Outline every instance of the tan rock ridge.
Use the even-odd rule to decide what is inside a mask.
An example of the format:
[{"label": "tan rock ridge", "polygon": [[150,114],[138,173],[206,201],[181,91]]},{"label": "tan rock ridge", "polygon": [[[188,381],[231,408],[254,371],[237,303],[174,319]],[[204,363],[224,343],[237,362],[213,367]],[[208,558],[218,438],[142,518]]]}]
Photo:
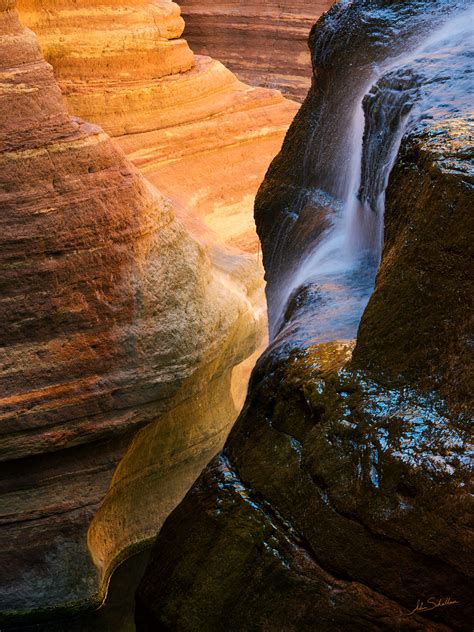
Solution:
[{"label": "tan rock ridge", "polygon": [[[0,311],[0,466],[1,472],[0,561],[2,581],[0,611],[13,614],[41,609],[72,608],[101,600],[110,572],[130,547],[151,536],[212,455],[219,449],[237,412],[231,388],[232,368],[252,353],[262,335],[262,320],[248,296],[261,284],[252,262],[230,254],[215,267],[203,247],[193,240],[175,217],[172,205],[151,187],[100,127],[69,117],[50,66],[44,60],[34,34],[21,26],[12,1],[0,0],[0,205],[2,209],[0,237],[1,294]],[[137,488],[148,511],[124,515]],[[107,495],[114,471],[133,440],[131,465],[125,458]],[[169,2],[168,28],[171,32],[180,17]]]},{"label": "tan rock ridge", "polygon": [[182,0],[181,5],[186,24],[185,36],[195,52],[215,57],[227,65],[240,79],[253,85],[277,88],[290,98],[301,101],[305,98],[311,82],[311,61],[307,42],[310,29],[322,13],[331,7],[335,0],[299,0],[295,1],[257,0],[252,1],[234,0],[230,2],[213,2],[197,0]]},{"label": "tan rock ridge", "polygon": [[114,1],[100,2],[89,0],[79,7],[70,0],[58,1],[20,0],[19,5],[23,20],[37,33],[46,58],[52,65],[70,112],[101,125],[110,134],[117,138],[127,154],[159,189],[173,200],[181,217],[200,239],[212,244],[219,243],[256,253],[258,246],[253,219],[253,199],[270,161],[278,153],[286,130],[298,108],[298,104],[284,99],[278,91],[251,87],[242,83],[219,62],[208,57],[194,56],[181,36],[184,24],[176,4],[167,0],[148,2],[137,0],[123,5]]}]

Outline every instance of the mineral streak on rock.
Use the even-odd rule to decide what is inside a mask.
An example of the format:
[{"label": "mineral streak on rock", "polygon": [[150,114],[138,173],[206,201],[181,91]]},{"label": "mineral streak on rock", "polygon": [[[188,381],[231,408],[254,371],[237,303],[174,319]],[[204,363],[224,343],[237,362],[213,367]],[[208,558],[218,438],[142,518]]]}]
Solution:
[{"label": "mineral streak on rock", "polygon": [[235,0],[228,2],[213,2],[197,0],[182,0],[180,3],[186,23],[185,36],[195,52],[212,56],[223,62],[242,80],[252,85],[279,88],[286,96],[301,102],[305,98],[311,82],[311,61],[307,43],[309,32],[316,19],[333,4],[333,0],[299,0],[295,1],[255,0],[251,1]]},{"label": "mineral streak on rock", "polygon": [[258,248],[253,219],[253,199],[270,161],[279,150],[286,130],[298,108],[298,104],[284,99],[278,91],[251,87],[242,83],[218,61],[205,56],[194,56],[181,36],[184,26],[178,5],[168,0],[149,2],[134,0],[123,6],[112,0],[103,1],[89,0],[78,5],[71,0],[48,1],[18,0],[22,19],[37,33],[46,58],[52,65],[70,112],[101,125],[106,132],[117,138],[128,156],[162,192],[171,198],[180,216],[201,240],[221,243],[255,254]]},{"label": "mineral streak on rock", "polygon": [[[111,570],[126,548],[150,536],[222,443],[238,410],[231,390],[232,368],[251,354],[262,335],[262,318],[249,301],[254,274],[251,262],[235,257],[214,266],[206,253],[177,220],[170,202],[155,191],[101,128],[69,116],[51,68],[43,59],[35,35],[20,24],[13,2],[0,1],[0,205],[2,209],[0,237],[1,296],[0,311],[0,397],[1,516],[0,543],[1,591],[0,608],[4,614],[98,603],[102,597]],[[160,485],[159,507],[141,513],[140,522],[124,515],[139,487],[143,505],[157,489],[145,480],[148,471]],[[168,33],[181,29],[177,10],[171,6],[166,19]],[[134,460],[127,457],[110,485],[113,473],[132,441]],[[74,59],[64,68],[81,68],[83,61]],[[110,64],[115,64],[113,41],[110,37]],[[154,64],[143,52],[140,65]],[[157,463],[152,459],[154,450],[162,450]]]}]

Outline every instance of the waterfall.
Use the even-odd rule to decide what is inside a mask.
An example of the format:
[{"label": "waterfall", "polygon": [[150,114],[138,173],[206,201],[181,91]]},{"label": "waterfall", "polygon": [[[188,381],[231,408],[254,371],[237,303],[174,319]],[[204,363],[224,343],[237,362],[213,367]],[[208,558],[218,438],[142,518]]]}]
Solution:
[{"label": "waterfall", "polygon": [[[366,68],[363,84],[357,91],[347,97],[336,117],[329,109],[335,105],[327,99],[321,105],[320,118],[327,121],[329,132],[318,129],[319,142],[310,142],[304,168],[313,187],[311,194],[315,207],[321,206],[320,198],[324,193],[332,198],[331,213],[326,228],[312,247],[302,255],[297,266],[279,290],[277,307],[271,328],[271,338],[291,337],[297,341],[312,339],[319,342],[333,339],[354,337],[362,314],[373,290],[377,268],[382,253],[385,191],[404,133],[429,115],[430,108],[444,108],[449,116],[449,78],[455,75],[458,93],[467,95],[471,92],[465,82],[471,81],[465,64],[453,63],[453,59],[469,59],[474,11],[472,7],[448,18],[446,22],[430,33],[425,29],[421,38],[407,50]],[[343,125],[345,130],[336,130],[336,125]]]}]

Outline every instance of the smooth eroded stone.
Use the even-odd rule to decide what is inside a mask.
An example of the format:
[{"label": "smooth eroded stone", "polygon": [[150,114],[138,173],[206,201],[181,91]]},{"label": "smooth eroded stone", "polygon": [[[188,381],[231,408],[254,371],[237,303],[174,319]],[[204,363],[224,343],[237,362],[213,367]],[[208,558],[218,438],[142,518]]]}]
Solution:
[{"label": "smooth eroded stone", "polygon": [[[47,61],[51,63],[70,112],[102,126],[106,132],[115,137],[131,160],[161,192],[170,197],[181,219],[200,242],[251,254],[255,261],[259,248],[253,217],[253,200],[270,162],[278,152],[287,129],[298,108],[298,103],[284,99],[279,91],[252,87],[243,83],[219,61],[200,55],[194,56],[181,36],[184,25],[178,5],[168,0],[150,2],[135,0],[124,5],[115,0],[82,2],[80,7],[71,0],[50,1],[18,0],[22,20],[37,34]],[[261,265],[254,261],[256,273],[262,277]],[[259,298],[262,311],[265,303]]]},{"label": "smooth eroded stone", "polygon": [[[253,262],[232,254],[216,264],[176,218],[172,204],[149,184],[102,129],[68,115],[51,67],[45,62],[34,34],[21,25],[12,2],[0,4],[0,204],[1,208],[0,405],[1,515],[0,519],[1,611],[4,616],[43,610],[72,609],[101,602],[112,569],[130,550],[151,536],[224,440],[240,406],[242,394],[234,383],[233,369],[252,354],[263,335],[263,317],[248,296],[259,283]],[[145,507],[158,498],[160,510],[138,512],[132,521],[129,506]]]}]

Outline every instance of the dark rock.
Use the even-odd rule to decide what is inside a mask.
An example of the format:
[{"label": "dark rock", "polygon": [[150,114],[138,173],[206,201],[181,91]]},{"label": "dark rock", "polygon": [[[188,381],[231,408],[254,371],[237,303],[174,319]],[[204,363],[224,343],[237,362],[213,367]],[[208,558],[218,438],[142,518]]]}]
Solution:
[{"label": "dark rock", "polygon": [[[464,314],[472,298],[471,261],[472,182],[468,162],[474,153],[468,144],[469,120],[460,113],[448,117],[439,109],[406,134],[386,194],[386,235],[375,290],[362,319],[357,341],[335,340],[326,343],[296,336],[294,322],[305,321],[309,330],[320,317],[321,299],[312,282],[295,290],[287,307],[283,325],[253,372],[247,403],[222,452],[204,471],[196,484],[166,522],[154,546],[151,561],[137,593],[137,625],[139,631],[261,631],[472,630],[472,501],[469,491],[469,404],[468,345],[473,335]],[[328,170],[323,175],[303,169],[304,154],[313,156],[315,123],[342,80],[382,59],[395,35],[409,44],[412,33],[426,27],[422,15],[428,3],[358,2],[337,5],[314,30],[313,53],[318,77],[260,191],[255,214],[263,242],[271,311],[281,282],[298,262],[306,247],[314,248],[311,213],[300,225],[301,210],[337,161],[328,152]],[[291,212],[298,215],[291,233],[281,229]],[[290,240],[298,233],[302,239],[298,244]],[[432,2],[430,11],[445,5]]]},{"label": "dark rock", "polygon": [[385,214],[385,244],[382,263],[374,292],[361,322],[354,359],[357,364],[368,368],[380,379],[382,375],[390,382],[407,382],[427,390],[437,388],[455,410],[473,411],[473,301],[474,293],[472,236],[474,232],[473,199],[474,171],[469,163],[473,153],[472,144],[473,125],[467,119],[451,118],[435,123],[408,138],[403,147],[390,179]]},{"label": "dark rock", "polygon": [[[210,464],[178,509],[170,516],[157,540],[150,565],[138,593],[138,630],[427,630],[468,629],[470,589],[466,556],[469,545],[469,504],[464,456],[467,426],[461,419],[447,420],[437,402],[410,392],[385,389],[345,365],[350,355],[351,346],[340,342],[312,347],[277,366],[260,366],[261,380],[253,387],[247,406],[222,455]],[[459,602],[421,614],[410,614],[418,603],[434,597]]]}]

